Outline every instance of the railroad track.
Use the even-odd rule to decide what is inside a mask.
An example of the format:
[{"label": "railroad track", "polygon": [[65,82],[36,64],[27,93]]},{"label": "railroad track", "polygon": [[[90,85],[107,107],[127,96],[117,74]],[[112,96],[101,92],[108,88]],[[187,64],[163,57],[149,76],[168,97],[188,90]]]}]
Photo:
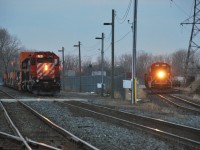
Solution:
[{"label": "railroad track", "polygon": [[188,99],[184,99],[177,96],[171,95],[165,95],[157,94],[157,96],[165,101],[170,104],[185,111],[190,112],[197,114],[200,114],[200,105],[199,105],[187,100]]},{"label": "railroad track", "polygon": [[[43,149],[41,150],[49,149],[53,149],[57,150],[62,149],[71,149],[75,150],[80,149],[86,149],[97,150],[97,148],[75,136],[71,133],[52,122],[47,118],[43,116],[34,110],[30,107],[19,100],[12,97],[12,96],[8,95],[8,97],[12,98],[17,102],[13,102],[9,103],[0,101],[0,105],[7,119],[15,134],[15,135],[9,134],[11,133],[0,132],[0,137],[5,141],[9,139],[10,139],[10,142],[15,141],[12,143],[18,143],[18,145],[23,145],[27,148],[26,149],[30,150],[35,148],[35,146],[40,147],[36,149]],[[0,147],[9,148],[7,144],[6,146],[3,142],[4,145],[0,145]],[[6,95],[8,93],[2,93]]]},{"label": "railroad track", "polygon": [[[11,149],[14,150],[13,148],[17,149],[21,149],[22,145],[22,142],[18,136],[17,138],[17,134],[10,128],[10,126],[7,121],[6,117],[5,117],[3,109],[2,110],[0,106],[0,149],[3,149],[3,146],[6,145],[7,145],[6,147],[7,149]],[[0,94],[1,97],[3,95],[1,94]]]},{"label": "railroad track", "polygon": [[120,111],[118,111],[105,107],[94,105],[84,103],[80,102],[70,101],[72,102],[55,102],[62,107],[67,107],[71,109],[74,113],[79,112],[79,114],[83,114],[87,116],[94,117],[98,119],[125,127],[129,129],[134,130],[137,128],[143,131],[149,132],[153,134],[154,135],[165,138],[165,139],[172,140],[179,143],[190,147],[188,148],[193,148],[200,149],[200,129],[193,128],[182,125],[177,124],[165,121],[160,121],[162,120],[142,116]]}]

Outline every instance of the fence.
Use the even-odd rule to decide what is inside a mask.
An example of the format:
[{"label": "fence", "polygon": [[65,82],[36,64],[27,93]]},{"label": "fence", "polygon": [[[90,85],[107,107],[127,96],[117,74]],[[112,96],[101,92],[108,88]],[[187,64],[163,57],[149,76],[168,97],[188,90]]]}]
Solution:
[{"label": "fence", "polygon": [[[101,83],[101,79],[102,80],[101,76],[82,76],[81,79],[81,92],[92,92],[99,93],[101,89],[98,89],[97,87],[97,83]],[[65,76],[64,80],[65,84],[65,90],[70,91],[75,91],[79,92],[80,90],[80,77],[78,76]],[[114,88],[115,94],[118,94],[123,98],[125,94],[125,90],[123,88],[123,81],[126,78],[125,73],[114,77]],[[109,76],[104,76],[103,79],[105,87],[104,88],[104,92],[109,94],[111,90],[111,77]]]}]

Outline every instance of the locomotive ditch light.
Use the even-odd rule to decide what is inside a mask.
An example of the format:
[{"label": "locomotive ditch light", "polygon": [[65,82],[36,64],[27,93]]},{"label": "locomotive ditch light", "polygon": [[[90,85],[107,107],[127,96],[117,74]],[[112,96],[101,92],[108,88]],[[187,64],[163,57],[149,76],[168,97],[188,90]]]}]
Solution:
[{"label": "locomotive ditch light", "polygon": [[157,76],[159,79],[163,79],[165,76],[165,72],[163,71],[158,71]]}]

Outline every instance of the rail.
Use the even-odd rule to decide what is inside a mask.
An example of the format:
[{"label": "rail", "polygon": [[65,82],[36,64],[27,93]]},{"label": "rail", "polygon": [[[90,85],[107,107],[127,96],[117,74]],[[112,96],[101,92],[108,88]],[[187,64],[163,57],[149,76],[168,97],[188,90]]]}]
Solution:
[{"label": "rail", "polygon": [[[30,111],[36,116],[43,121],[52,128],[54,129],[61,134],[66,137],[71,138],[69,139],[75,142],[73,143],[75,143],[86,149],[95,150],[99,150],[99,149],[87,142],[74,135],[68,131],[51,121],[50,119],[42,115],[35,110],[33,109],[29,106],[24,103],[17,98],[13,96],[8,94],[7,92],[3,91],[1,92],[3,92],[11,97],[21,104],[21,105]],[[35,143],[35,144],[37,143],[39,145],[44,146],[46,145],[46,148],[50,148],[52,147],[47,145],[47,144],[43,144],[39,142],[34,141],[30,139],[21,138],[23,139],[21,140],[28,144],[27,142]]]},{"label": "rail", "polygon": [[[99,116],[104,117],[109,118],[109,120],[115,120],[129,125],[130,128],[130,126],[134,126],[139,128],[143,130],[162,137],[166,138],[170,140],[173,139],[185,145],[190,145],[191,147],[195,147],[199,148],[200,147],[200,143],[199,138],[200,140],[199,134],[200,136],[200,130],[198,129],[176,124],[161,120],[148,117],[142,116],[120,111],[117,111],[110,108],[94,105],[84,103],[80,102],[68,102],[62,103],[64,102],[58,102],[66,105],[67,106],[84,111],[89,112],[89,114],[95,114]],[[142,121],[140,123],[136,123],[131,120],[134,118],[136,119],[134,120],[138,120]],[[118,116],[117,116],[112,113],[116,112]],[[89,108],[85,105],[90,105]],[[175,133],[172,133],[176,131],[175,130],[179,130]],[[104,110],[108,110],[105,113]],[[148,124],[151,122],[151,125]],[[174,129],[173,131],[172,129],[173,127]]]},{"label": "rail", "polygon": [[182,106],[174,102],[168,98],[162,95],[158,94],[156,95],[161,98],[171,104],[183,110],[185,110],[196,114],[200,114],[200,111],[195,109],[190,108]]}]

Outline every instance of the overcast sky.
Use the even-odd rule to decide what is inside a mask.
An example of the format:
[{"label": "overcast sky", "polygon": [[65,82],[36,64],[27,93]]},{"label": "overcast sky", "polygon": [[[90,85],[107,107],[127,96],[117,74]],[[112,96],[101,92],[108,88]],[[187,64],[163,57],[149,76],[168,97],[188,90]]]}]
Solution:
[{"label": "overcast sky", "polygon": [[[92,58],[93,60],[100,55],[101,40],[96,40],[95,37],[100,37],[103,31],[105,34],[105,54],[109,59],[111,54],[111,49],[110,45],[111,41],[111,26],[104,26],[103,23],[107,22],[107,23],[111,22],[111,13],[114,8],[116,12],[115,23],[115,56],[119,56],[123,54],[132,54],[132,37],[131,24],[133,16],[133,2],[130,8],[129,14],[122,24],[122,19],[129,5],[130,0],[0,0],[0,27],[6,28],[10,34],[17,36],[21,41],[24,46],[28,49],[33,49],[45,51],[52,51],[57,52],[62,46],[65,47],[65,54],[71,54],[78,55],[78,49],[72,46],[81,41],[81,53],[83,59]],[[182,49],[187,49],[188,47],[191,29],[191,25],[180,26],[180,23],[192,15],[193,0],[166,0],[138,0],[138,20],[137,43],[137,52],[142,50],[154,54],[167,54]],[[130,19],[130,23],[126,22]]]}]

